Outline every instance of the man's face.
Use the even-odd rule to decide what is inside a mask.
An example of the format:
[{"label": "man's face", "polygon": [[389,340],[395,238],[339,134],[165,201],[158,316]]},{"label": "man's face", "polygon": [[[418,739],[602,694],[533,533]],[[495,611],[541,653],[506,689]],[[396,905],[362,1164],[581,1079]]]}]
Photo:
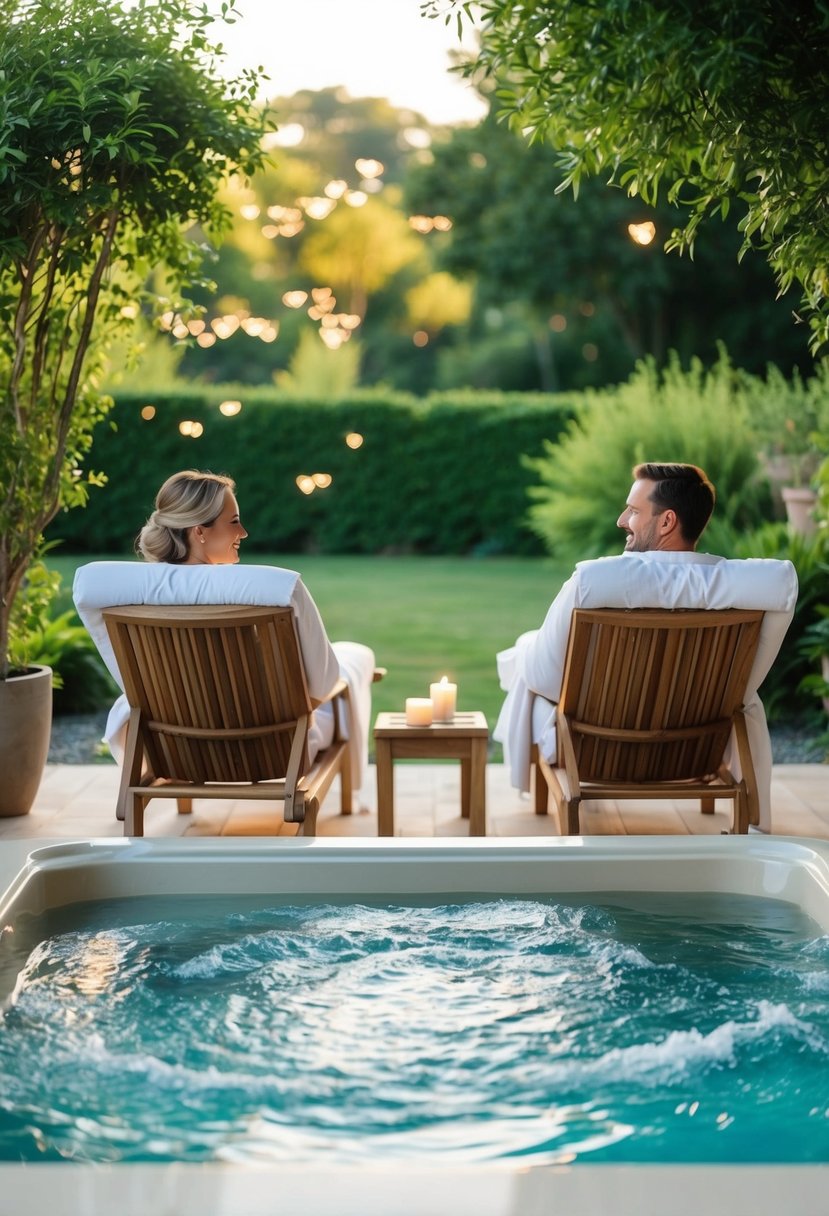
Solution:
[{"label": "man's face", "polygon": [[654,488],[654,482],[642,479],[634,482],[626,502],[626,506],[616,522],[626,533],[625,552],[644,552],[659,548],[659,522],[661,513],[655,511],[653,503],[649,501],[649,497]]}]

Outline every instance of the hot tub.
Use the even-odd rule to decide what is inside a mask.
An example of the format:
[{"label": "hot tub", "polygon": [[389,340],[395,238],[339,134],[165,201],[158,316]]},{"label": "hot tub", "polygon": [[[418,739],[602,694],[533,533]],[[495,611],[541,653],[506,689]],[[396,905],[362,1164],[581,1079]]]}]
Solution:
[{"label": "hot tub", "polygon": [[[270,895],[282,901],[395,899],[444,902],[487,897],[589,896],[609,892],[680,892],[751,896],[794,905],[829,933],[829,845],[823,842],[754,837],[676,839],[643,837],[622,839],[394,841],[265,840],[261,839],[107,840],[50,844],[22,856],[22,841],[0,847],[0,883],[5,889],[0,926],[23,914],[38,915],[88,901],[171,895]],[[241,1167],[230,1164],[109,1165],[55,1164],[0,1165],[5,1210],[49,1213],[166,1212],[250,1214],[300,1210],[311,1213],[435,1213],[453,1210],[496,1216],[514,1212],[623,1213],[774,1213],[793,1204],[799,1216],[824,1214],[829,1173],[824,1165],[528,1165],[519,1158],[480,1165],[437,1167],[430,1161],[331,1167],[322,1153],[316,1164]]]}]

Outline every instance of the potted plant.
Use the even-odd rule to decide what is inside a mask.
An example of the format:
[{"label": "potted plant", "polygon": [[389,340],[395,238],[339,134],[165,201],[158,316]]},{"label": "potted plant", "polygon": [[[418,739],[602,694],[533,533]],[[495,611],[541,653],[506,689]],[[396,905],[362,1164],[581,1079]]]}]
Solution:
[{"label": "potted plant", "polygon": [[[27,813],[26,796],[8,793],[6,775],[32,765],[42,772],[41,748],[21,750],[21,739],[42,737],[28,719],[52,703],[48,693],[16,703],[21,690],[47,677],[15,664],[10,654],[10,621],[16,599],[46,527],[59,510],[83,504],[100,475],[82,470],[96,426],[112,405],[96,386],[107,344],[149,297],[142,286],[156,267],[165,266],[171,295],[163,306],[181,310],[188,306],[178,293],[197,280],[206,238],[224,230],[230,217],[218,199],[218,187],[231,173],[249,174],[264,161],[262,137],[272,125],[267,113],[253,104],[259,81],[253,71],[226,83],[217,69],[219,50],[208,41],[208,9],[182,0],[144,0],[123,8],[106,0],[73,0],[58,6],[47,0],[0,0],[0,104],[3,133],[0,151],[0,298],[7,323],[0,328],[0,739],[13,747],[11,757],[0,752],[0,814]],[[232,21],[235,0],[226,0],[221,11]]]},{"label": "potted plant", "polygon": [[0,693],[0,748],[9,758],[4,771],[3,787],[0,791],[0,815],[7,816],[24,813],[31,807],[48,754],[52,716],[53,689],[61,683],[51,664],[46,661],[37,637],[38,629],[57,590],[58,574],[48,571],[41,560],[34,560],[30,566],[22,588],[15,599],[10,617],[9,634],[9,658],[13,675],[8,678]]},{"label": "potted plant", "polygon": [[805,453],[797,457],[792,457],[790,463],[791,472],[788,483],[781,486],[780,492],[785,509],[789,525],[793,531],[805,536],[812,536],[817,529],[814,513],[817,502],[817,493],[807,479],[813,475],[817,465],[817,457],[809,460]]},{"label": "potted plant", "polygon": [[829,420],[829,380],[826,367],[819,365],[811,378],[805,381],[796,370],[788,381],[776,367],[770,367],[765,381],[758,377],[745,377],[752,423],[762,447],[760,455],[773,492],[785,509],[790,530],[801,535],[812,536],[816,530],[815,510],[817,498],[813,482],[825,451],[819,432]]}]

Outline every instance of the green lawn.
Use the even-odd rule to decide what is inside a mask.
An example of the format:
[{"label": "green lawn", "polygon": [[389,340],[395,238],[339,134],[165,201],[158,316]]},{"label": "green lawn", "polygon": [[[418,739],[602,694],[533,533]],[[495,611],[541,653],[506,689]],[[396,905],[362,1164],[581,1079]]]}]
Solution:
[{"label": "green lawn", "polygon": [[[388,669],[388,677],[373,690],[376,710],[403,709],[406,696],[428,696],[429,683],[445,674],[459,683],[458,708],[483,710],[492,728],[501,702],[495,666],[495,652],[511,644],[520,632],[540,625],[551,600],[569,571],[549,559],[492,558],[484,559],[447,558],[249,555],[248,564],[276,564],[299,569],[320,610],[331,640],[346,639],[363,642],[374,649],[378,664]],[[76,566],[91,558],[50,555],[48,565],[60,571],[67,598]]]}]

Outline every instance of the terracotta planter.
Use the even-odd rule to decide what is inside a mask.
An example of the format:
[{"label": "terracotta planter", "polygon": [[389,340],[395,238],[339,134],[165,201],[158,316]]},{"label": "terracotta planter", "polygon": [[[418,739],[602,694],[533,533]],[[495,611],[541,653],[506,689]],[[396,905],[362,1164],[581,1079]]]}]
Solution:
[{"label": "terracotta planter", "polygon": [[0,817],[20,816],[29,812],[36,796],[47,760],[51,730],[52,708],[52,671],[50,667],[33,666],[25,673],[0,682],[0,774]]},{"label": "terracotta planter", "polygon": [[789,523],[793,531],[805,536],[813,535],[817,528],[813,513],[817,500],[816,492],[807,487],[783,487],[781,491],[786,510]]}]

